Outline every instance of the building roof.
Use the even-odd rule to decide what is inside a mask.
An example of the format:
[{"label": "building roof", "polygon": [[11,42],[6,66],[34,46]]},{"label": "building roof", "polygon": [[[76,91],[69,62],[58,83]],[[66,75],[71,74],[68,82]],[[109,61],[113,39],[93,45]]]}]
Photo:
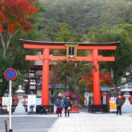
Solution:
[{"label": "building roof", "polygon": [[119,46],[120,42],[121,41],[114,42],[100,43],[90,43],[76,42],[57,42],[43,41],[38,41],[30,40],[20,39],[20,42],[23,44],[32,44],[36,45],[34,44],[41,45],[48,45],[46,44],[55,45],[74,45],[89,46]]},{"label": "building roof", "polygon": [[127,83],[118,87],[120,89],[128,88],[132,89],[132,81],[131,81]]},{"label": "building roof", "polygon": [[110,87],[108,86],[101,86],[101,91],[106,91],[107,92],[111,91]]}]

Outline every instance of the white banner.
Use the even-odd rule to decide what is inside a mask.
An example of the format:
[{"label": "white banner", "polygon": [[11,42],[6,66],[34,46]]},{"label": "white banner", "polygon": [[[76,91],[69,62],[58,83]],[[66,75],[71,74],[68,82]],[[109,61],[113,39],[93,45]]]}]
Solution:
[{"label": "white banner", "polygon": [[107,104],[107,100],[106,96],[103,95],[102,104],[105,105]]},{"label": "white banner", "polygon": [[[7,109],[8,112],[9,110],[9,97],[2,97],[2,103],[3,109]],[[12,97],[11,99],[11,105],[12,103]]]},{"label": "white banner", "polygon": [[30,113],[36,112],[36,95],[28,95],[28,112],[32,112]]},{"label": "white banner", "polygon": [[36,105],[41,105],[41,97],[36,97]]}]

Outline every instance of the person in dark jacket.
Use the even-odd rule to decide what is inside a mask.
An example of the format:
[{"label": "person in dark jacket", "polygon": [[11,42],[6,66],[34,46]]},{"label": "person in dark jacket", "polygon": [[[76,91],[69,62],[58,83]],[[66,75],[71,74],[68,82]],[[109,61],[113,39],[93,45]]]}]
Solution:
[{"label": "person in dark jacket", "polygon": [[117,109],[116,112],[117,116],[119,113],[121,116],[122,113],[121,108],[122,104],[122,100],[120,96],[119,95],[116,99],[116,105]]},{"label": "person in dark jacket", "polygon": [[70,111],[69,113],[71,106],[71,102],[69,98],[70,97],[66,97],[64,100],[64,104],[65,114],[65,118],[68,114],[68,118],[69,116]]}]

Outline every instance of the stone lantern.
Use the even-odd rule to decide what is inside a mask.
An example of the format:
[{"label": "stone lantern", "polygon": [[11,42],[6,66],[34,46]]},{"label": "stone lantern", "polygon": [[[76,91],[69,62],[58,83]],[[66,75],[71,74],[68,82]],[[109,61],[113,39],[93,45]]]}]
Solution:
[{"label": "stone lantern", "polygon": [[19,85],[18,87],[18,91],[17,89],[15,93],[17,94],[18,98],[21,97],[22,97],[22,95],[26,92],[22,89],[22,85]]},{"label": "stone lantern", "polygon": [[23,94],[26,92],[23,90],[22,89],[22,85],[20,85],[19,84],[18,89],[16,92],[17,95],[19,100],[18,105],[17,105],[13,114],[15,114],[16,116],[16,114],[20,115],[23,114],[27,114],[27,112],[25,112],[25,109],[22,103]]},{"label": "stone lantern", "polygon": [[129,89],[127,84],[126,84],[124,89],[121,90],[121,92],[124,92],[125,101],[123,105],[122,106],[122,113],[132,113],[132,105],[131,105],[129,100],[130,94],[131,89]]}]

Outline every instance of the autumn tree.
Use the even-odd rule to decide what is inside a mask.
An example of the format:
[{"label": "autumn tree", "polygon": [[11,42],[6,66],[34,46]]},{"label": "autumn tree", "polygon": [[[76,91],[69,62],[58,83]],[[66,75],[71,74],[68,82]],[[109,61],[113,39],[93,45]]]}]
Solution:
[{"label": "autumn tree", "polygon": [[5,58],[7,56],[7,52],[11,43],[11,39],[20,31],[25,32],[31,31],[31,30],[33,26],[31,23],[38,9],[39,8],[35,5],[37,1],[35,0],[1,0],[0,3],[0,45],[2,46],[3,50],[3,57]]},{"label": "autumn tree", "polygon": [[[93,77],[92,73],[88,73],[88,74],[82,76],[80,80],[79,79],[78,83],[81,88],[87,89],[89,91],[93,91]],[[99,75],[100,77],[100,85],[103,86],[107,86],[112,87],[113,85],[111,76],[110,72],[106,71],[100,71]]]}]

